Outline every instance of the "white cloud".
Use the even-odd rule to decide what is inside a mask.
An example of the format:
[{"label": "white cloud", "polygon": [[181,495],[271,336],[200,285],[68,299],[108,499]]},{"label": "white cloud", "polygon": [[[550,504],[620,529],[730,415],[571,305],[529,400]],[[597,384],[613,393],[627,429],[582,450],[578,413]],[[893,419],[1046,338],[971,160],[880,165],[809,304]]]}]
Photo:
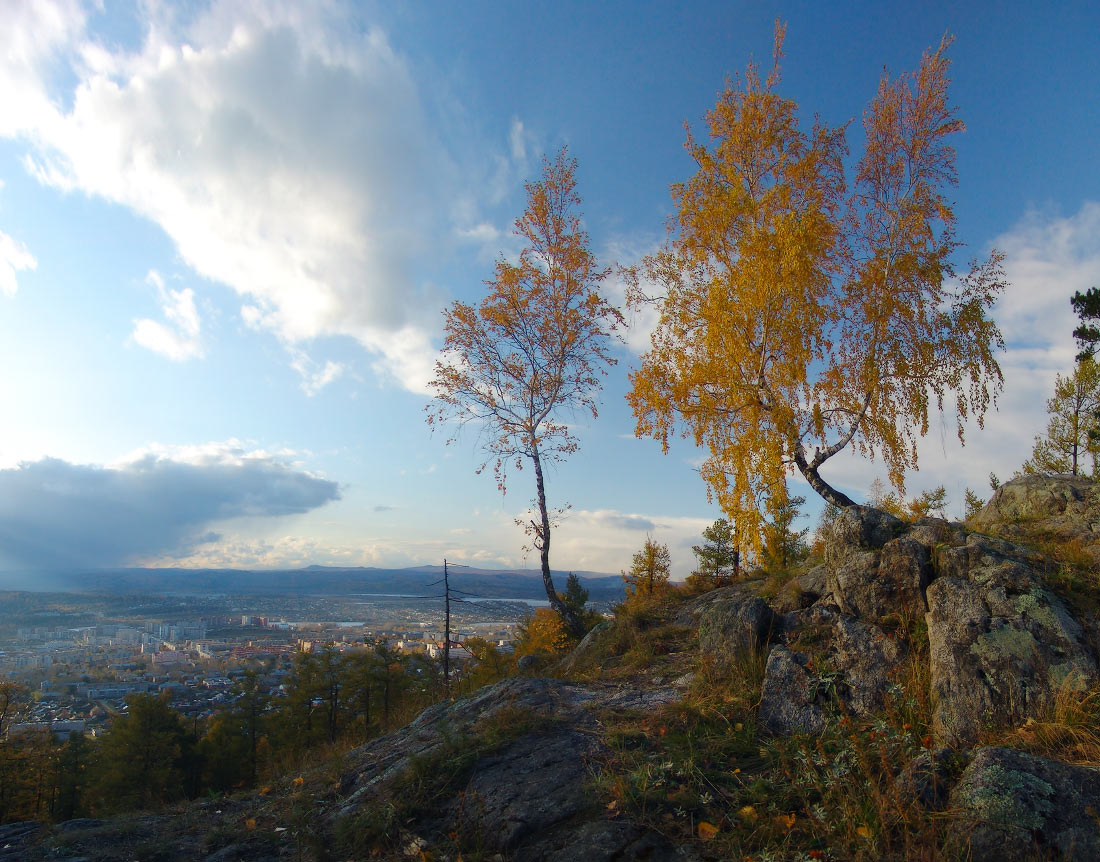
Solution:
[{"label": "white cloud", "polygon": [[463,239],[478,244],[490,244],[499,243],[503,236],[502,231],[488,222],[482,222],[471,227],[460,229],[457,234]]},{"label": "white cloud", "polygon": [[3,8],[3,25],[0,29],[0,105],[5,106],[0,113],[0,137],[21,134],[35,135],[56,123],[56,110],[47,92],[45,82],[50,62],[57,53],[70,45],[84,29],[86,18],[84,10],[77,0],[35,0],[35,2],[5,2]]},{"label": "white cloud", "polygon": [[313,397],[326,386],[342,376],[347,367],[342,363],[331,360],[327,360],[321,367],[303,351],[290,346],[288,350],[291,356],[291,367],[301,375],[301,388],[309,397]]},{"label": "white cloud", "polygon": [[151,270],[147,276],[147,282],[155,287],[167,322],[165,323],[146,318],[136,320],[132,337],[136,343],[165,357],[177,361],[203,357],[203,352],[200,334],[201,325],[192,289],[172,290],[165,287],[163,279],[157,272]]},{"label": "white cloud", "polygon": [[513,160],[516,164],[525,166],[527,162],[527,151],[528,137],[523,124],[519,118],[513,118],[510,129],[509,138],[511,149],[511,155]]},{"label": "white cloud", "polygon": [[[362,28],[341,5],[213,3],[191,16],[171,5],[139,4],[145,36],[133,52],[97,43],[87,34],[83,9],[71,3],[16,4],[17,15],[5,21],[0,68],[1,135],[22,137],[32,146],[26,165],[41,182],[122,204],[159,225],[174,242],[182,259],[198,274],[230,286],[242,297],[242,315],[249,324],[270,329],[289,345],[332,334],[352,336],[376,356],[372,369],[414,391],[424,391],[432,370],[431,334],[438,327],[438,299],[419,282],[414,263],[457,232],[448,222],[451,202],[467,195],[478,201],[490,192],[469,193],[477,178],[461,177],[430,121],[412,71],[379,30]],[[144,319],[134,333],[138,342],[178,359],[194,352],[178,330]],[[526,157],[526,133],[517,119],[510,134],[508,165]],[[483,219],[474,218],[469,229],[483,242],[491,231]],[[50,92],[44,81],[65,81],[75,74],[75,88]],[[335,364],[320,374],[339,374]]]},{"label": "white cloud", "polygon": [[335,547],[324,544],[314,539],[297,536],[278,536],[263,538],[232,533],[219,536],[216,542],[195,546],[186,554],[151,555],[140,560],[134,564],[152,566],[177,566],[187,568],[300,568],[312,565],[355,566],[377,564],[376,560],[359,548]]},{"label": "white cloud", "polygon": [[[658,324],[660,315],[655,303],[627,309],[626,304],[627,280],[620,268],[640,267],[643,257],[658,252],[660,245],[658,240],[620,237],[606,244],[600,258],[603,265],[616,265],[615,269],[604,284],[603,291],[608,301],[622,310],[627,324],[623,334],[627,347],[638,357],[651,348],[651,336]],[[647,280],[643,284],[646,293],[652,296],[660,295],[658,287]]]},{"label": "white cloud", "polygon": [[154,443],[125,454],[105,465],[108,469],[127,470],[138,464],[156,462],[171,462],[197,467],[229,466],[238,467],[256,463],[279,463],[301,470],[298,452],[288,449],[270,451],[258,448],[250,448],[251,444],[234,438],[222,441],[213,441],[201,444],[169,445]]},{"label": "white cloud", "polygon": [[543,149],[535,135],[527,129],[518,117],[513,117],[510,123],[508,132],[509,152],[495,155],[495,169],[488,181],[489,200],[494,204],[502,201],[521,183],[528,178],[532,168],[530,153],[539,151]]},{"label": "white cloud", "polygon": [[18,287],[16,276],[16,271],[33,270],[37,268],[37,261],[24,244],[0,231],[0,294],[10,297],[15,295]]}]

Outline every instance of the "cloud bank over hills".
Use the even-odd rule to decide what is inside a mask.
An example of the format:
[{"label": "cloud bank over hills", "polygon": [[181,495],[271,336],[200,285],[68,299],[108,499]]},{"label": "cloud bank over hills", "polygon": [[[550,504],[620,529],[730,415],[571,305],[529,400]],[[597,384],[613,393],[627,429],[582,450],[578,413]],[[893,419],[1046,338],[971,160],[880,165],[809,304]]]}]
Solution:
[{"label": "cloud bank over hills", "polygon": [[220,540],[217,524],[236,518],[273,518],[301,514],[341,498],[338,484],[302,471],[278,457],[262,452],[245,452],[225,445],[168,454],[147,451],[110,466],[78,465],[51,457],[0,471],[0,567],[18,569],[49,569],[124,565],[151,555],[185,554],[202,545]]}]

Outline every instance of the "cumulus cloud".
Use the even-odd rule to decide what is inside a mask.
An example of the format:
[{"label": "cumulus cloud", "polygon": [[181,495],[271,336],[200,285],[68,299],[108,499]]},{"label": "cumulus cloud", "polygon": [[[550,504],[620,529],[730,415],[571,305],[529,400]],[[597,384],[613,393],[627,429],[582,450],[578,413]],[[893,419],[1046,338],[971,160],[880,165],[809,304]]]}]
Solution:
[{"label": "cumulus cloud", "polygon": [[238,518],[266,519],[305,513],[341,497],[336,483],[307,473],[281,457],[260,451],[247,451],[232,442],[172,450],[163,447],[137,452],[108,466],[74,464],[51,457],[0,471],[0,563],[9,568],[39,569],[123,565],[161,556],[182,556],[221,538],[211,526]]},{"label": "cumulus cloud", "polygon": [[[243,4],[217,0],[194,11],[163,4],[138,4],[144,38],[134,51],[96,41],[79,3],[16,4],[0,35],[0,134],[28,141],[27,168],[43,183],[122,204],[159,225],[174,242],[181,258],[197,273],[232,287],[242,298],[242,314],[250,324],[272,330],[289,345],[332,334],[352,336],[375,355],[374,370],[420,392],[431,375],[437,303],[416,279],[414,262],[462,227],[448,223],[455,210],[441,203],[473,195],[470,177],[461,177],[427,115],[424,98],[408,64],[378,29],[363,28],[340,4]],[[175,357],[188,351],[178,329],[143,319],[134,335],[139,342]],[[516,120],[504,160],[512,166],[527,159],[523,125]],[[482,241],[492,233],[474,206],[466,230]],[[305,385],[317,389],[340,373],[332,364]],[[46,84],[76,79],[71,89]]]},{"label": "cumulus cloud", "polygon": [[165,287],[163,280],[157,272],[151,270],[147,276],[147,282],[155,287],[166,322],[144,318],[136,320],[132,336],[135,342],[150,350],[175,361],[182,361],[203,356],[203,351],[200,336],[201,325],[192,289],[172,290]]},{"label": "cumulus cloud", "polygon": [[70,45],[84,29],[86,22],[85,10],[77,0],[55,0],[48,2],[5,3],[3,8],[4,26],[0,28],[0,103],[5,107],[0,113],[0,135],[35,134],[55,121],[56,112],[46,88],[49,66],[56,54]]},{"label": "cumulus cloud", "polygon": [[513,556],[501,553],[477,542],[462,543],[458,538],[435,540],[365,536],[354,545],[290,535],[259,538],[235,533],[227,535],[215,545],[197,547],[186,557],[151,558],[146,562],[151,565],[169,565],[193,568],[295,568],[309,565],[399,567],[436,564],[445,558],[493,568],[507,568],[519,565]]}]

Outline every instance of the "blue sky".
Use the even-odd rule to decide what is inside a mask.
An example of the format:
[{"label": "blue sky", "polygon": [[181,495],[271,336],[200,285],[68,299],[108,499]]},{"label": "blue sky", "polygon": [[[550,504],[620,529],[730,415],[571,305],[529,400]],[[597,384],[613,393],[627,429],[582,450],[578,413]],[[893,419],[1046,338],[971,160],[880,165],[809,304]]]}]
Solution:
[{"label": "blue sky", "polygon": [[[1028,455],[1056,375],[1072,369],[1072,291],[1100,283],[1100,49],[1100,6],[1087,2],[1058,4],[1040,16],[1026,3],[235,3],[9,2],[0,36],[0,420],[0,568],[70,565],[410,565],[452,560],[491,566],[535,565],[514,522],[531,502],[531,475],[519,473],[502,499],[489,475],[477,476],[476,434],[448,447],[424,425],[425,387],[448,301],[478,301],[497,257],[517,253],[510,225],[524,207],[523,181],[538,177],[541,156],[566,144],[577,161],[584,216],[594,249],[605,264],[632,264],[664,240],[670,184],[690,175],[683,123],[697,127],[722,85],[751,59],[769,60],[775,19],[788,24],[781,91],[832,125],[855,119],[848,143],[859,154],[858,120],[885,68],[896,74],[917,67],[922,52],[952,33],[952,95],[968,131],[957,140],[959,259],[1003,249],[1011,285],[995,313],[1009,345],[1000,408],[960,452],[947,417],[925,438],[910,494],[945,483],[957,515],[965,486],[985,492],[991,469],[1006,479]],[[548,475],[550,503],[573,506],[553,539],[554,568],[618,572],[649,533],[672,548],[677,575],[688,573],[701,530],[717,516],[695,471],[699,453],[683,442],[663,456],[654,442],[636,440],[623,393],[647,334],[638,319],[607,383],[599,420],[580,426],[581,452]],[[842,457],[825,469],[826,478],[861,498],[883,464]]]}]

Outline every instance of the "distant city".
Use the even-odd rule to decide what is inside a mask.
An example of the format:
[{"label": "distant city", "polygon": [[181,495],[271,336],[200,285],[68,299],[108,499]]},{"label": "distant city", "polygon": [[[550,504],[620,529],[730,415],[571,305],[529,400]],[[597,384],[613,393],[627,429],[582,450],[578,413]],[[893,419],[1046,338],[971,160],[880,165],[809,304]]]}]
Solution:
[{"label": "distant city", "polygon": [[[268,594],[173,595],[167,587],[256,586],[257,573],[162,570],[125,570],[82,577],[90,592],[0,591],[0,676],[27,685],[34,693],[34,705],[18,729],[50,729],[61,736],[77,730],[93,735],[107,726],[112,715],[126,712],[126,696],[135,693],[166,693],[180,713],[197,721],[215,713],[230,700],[233,681],[251,670],[260,673],[266,687],[278,695],[296,651],[331,646],[343,652],[381,644],[401,652],[439,658],[445,641],[443,587],[431,568],[403,572],[364,570],[374,576],[354,578],[361,591],[345,595],[286,595],[290,573],[264,573]],[[513,573],[510,591],[506,573],[467,572],[451,583],[451,661],[460,666],[468,656],[461,644],[475,635],[509,651],[517,627],[540,603],[541,577]],[[316,594],[348,584],[349,570],[314,569],[308,573]],[[621,588],[621,578],[582,579],[603,598],[595,604],[607,606],[606,596]],[[162,586],[158,594],[106,591],[110,573],[118,585]],[[490,594],[503,591],[524,594],[503,599]],[[69,579],[59,575],[42,583],[59,584]],[[371,592],[382,585],[391,592]]]}]

